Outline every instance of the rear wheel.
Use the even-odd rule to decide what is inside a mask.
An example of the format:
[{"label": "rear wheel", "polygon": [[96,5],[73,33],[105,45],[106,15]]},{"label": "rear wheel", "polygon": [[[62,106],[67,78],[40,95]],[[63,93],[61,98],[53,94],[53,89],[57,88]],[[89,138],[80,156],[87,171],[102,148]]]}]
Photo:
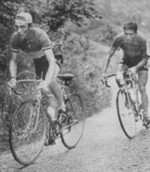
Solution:
[{"label": "rear wheel", "polygon": [[61,135],[61,139],[65,147],[69,148],[67,149],[71,149],[75,147],[79,142],[83,133],[85,121],[84,105],[81,96],[78,94],[71,94],[67,100],[66,103],[66,114],[63,115],[66,115],[63,120],[62,123]]},{"label": "rear wheel", "polygon": [[136,113],[134,109],[134,106],[129,95],[129,93],[122,90],[119,90],[117,96],[116,103],[118,118],[122,129],[125,135],[130,139],[134,138],[136,134],[136,128],[135,115]]},{"label": "rear wheel", "polygon": [[40,153],[43,147],[46,137],[45,139],[46,133],[46,122],[45,115],[42,111],[42,107],[40,107],[38,103],[34,100],[30,100],[21,104],[16,111],[12,119],[10,129],[9,135],[10,141],[10,145],[11,151],[15,159],[15,160],[24,165],[27,165],[33,163],[36,159]]}]

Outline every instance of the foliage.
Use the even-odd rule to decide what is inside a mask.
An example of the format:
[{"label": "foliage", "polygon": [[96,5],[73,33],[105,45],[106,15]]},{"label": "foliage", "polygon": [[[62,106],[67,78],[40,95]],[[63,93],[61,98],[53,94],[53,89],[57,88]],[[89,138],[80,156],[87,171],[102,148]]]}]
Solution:
[{"label": "foliage", "polygon": [[1,0],[0,3],[0,53],[2,53],[6,48],[8,44],[9,38],[10,40],[10,35],[12,32],[12,23],[14,15],[15,10],[16,10],[18,4],[17,1],[13,0],[15,1],[8,1],[10,0],[5,1]]},{"label": "foliage", "polygon": [[13,25],[14,15],[15,15],[18,8],[19,8],[20,4],[23,0],[1,0],[0,3],[0,72],[7,72],[7,64],[9,60],[9,52],[8,54],[9,47],[9,43],[10,37],[13,31]]},{"label": "foliage", "polygon": [[65,22],[69,21],[73,22],[76,25],[81,26],[85,19],[94,19],[97,17],[101,17],[94,7],[94,3],[89,0],[54,0],[43,2],[40,0],[36,1],[32,1],[26,0],[26,7],[32,14],[34,18],[34,21],[48,27],[48,30],[52,30],[56,31],[58,28],[62,27],[67,23]]},{"label": "foliage", "polygon": [[[80,93],[84,100],[86,112],[86,115],[89,116],[93,114],[98,112],[103,109],[107,104],[108,107],[109,103],[109,100],[110,92],[103,87],[100,83],[100,78],[105,60],[104,58],[107,51],[107,48],[98,43],[94,43],[90,41],[88,37],[81,36],[76,34],[71,34],[67,39],[67,44],[65,52],[64,61],[61,72],[63,73],[68,72],[72,72],[75,76],[72,85],[70,85],[71,90],[76,92],[76,91]],[[99,54],[101,54],[101,57],[99,57]],[[93,52],[93,48],[95,49]]]},{"label": "foliage", "polygon": [[93,2],[90,2],[90,0],[55,0],[53,1],[52,1],[49,7],[45,13],[43,15],[47,20],[48,18],[47,22],[50,28],[54,30],[62,26],[69,20],[75,24],[79,26],[81,26],[85,18],[90,19],[94,19],[94,18],[99,16],[97,11],[95,10]]}]

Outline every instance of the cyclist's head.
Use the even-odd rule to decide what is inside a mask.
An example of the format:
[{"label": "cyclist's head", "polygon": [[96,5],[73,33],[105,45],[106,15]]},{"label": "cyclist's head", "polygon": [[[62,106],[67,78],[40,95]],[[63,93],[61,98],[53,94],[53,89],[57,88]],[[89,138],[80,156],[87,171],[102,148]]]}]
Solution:
[{"label": "cyclist's head", "polygon": [[128,22],[123,25],[123,29],[124,31],[129,30],[131,30],[135,33],[137,33],[138,27],[137,23],[130,21],[132,22]]},{"label": "cyclist's head", "polygon": [[20,12],[22,13],[18,13],[16,16],[15,21],[15,25],[17,30],[20,35],[24,37],[27,33],[32,24],[33,20],[32,22],[32,17],[29,13],[25,12]]},{"label": "cyclist's head", "polygon": [[19,25],[28,24],[32,24],[33,22],[32,17],[29,13],[25,12],[21,12],[17,14],[15,19],[15,23]]},{"label": "cyclist's head", "polygon": [[137,31],[138,27],[136,23],[132,22],[128,22],[129,23],[125,23],[123,26],[123,30],[127,40],[130,41],[132,41],[134,36],[135,36],[136,33],[137,35]]}]

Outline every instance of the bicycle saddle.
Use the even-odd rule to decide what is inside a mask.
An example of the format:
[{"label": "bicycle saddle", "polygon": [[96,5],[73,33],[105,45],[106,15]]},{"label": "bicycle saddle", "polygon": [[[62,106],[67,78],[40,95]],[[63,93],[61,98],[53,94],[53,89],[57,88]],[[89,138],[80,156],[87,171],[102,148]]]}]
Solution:
[{"label": "bicycle saddle", "polygon": [[65,81],[71,81],[74,77],[74,75],[70,73],[66,73],[64,74],[59,74],[57,77],[62,80]]}]

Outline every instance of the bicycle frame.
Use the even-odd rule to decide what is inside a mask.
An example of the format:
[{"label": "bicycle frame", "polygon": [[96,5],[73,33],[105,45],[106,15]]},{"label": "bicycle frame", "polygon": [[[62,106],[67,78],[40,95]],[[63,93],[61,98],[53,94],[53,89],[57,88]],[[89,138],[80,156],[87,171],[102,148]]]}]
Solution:
[{"label": "bicycle frame", "polygon": [[[133,93],[134,92],[136,99],[137,100],[133,101],[134,107],[135,105],[134,109],[136,112],[138,114],[140,110],[140,103],[139,90],[138,86],[136,82],[137,82],[137,78],[133,76],[132,72],[130,70],[126,70],[128,71],[122,72],[122,74],[125,82],[124,85],[121,87],[118,88],[123,91],[124,91],[129,93],[129,94],[127,94],[128,97],[129,95],[132,101],[132,98],[130,94],[130,91],[132,88]],[[102,83],[106,85],[106,87],[110,87],[109,83],[108,85],[107,79],[105,80],[106,81]],[[108,78],[118,75],[116,74],[110,74],[112,75],[108,75],[106,78]]]},{"label": "bicycle frame", "polygon": [[[47,109],[46,111],[45,105],[43,101],[43,97],[44,98],[46,94],[43,90],[38,88],[39,89],[33,89],[35,90],[39,91],[38,92],[35,98],[33,99],[37,101],[37,103],[36,101],[37,105],[35,105],[40,107],[41,103],[44,108],[44,112],[46,115],[49,122],[50,123],[53,125],[50,125],[54,128],[52,129],[55,130],[55,126],[50,122],[52,122],[50,115],[47,114]],[[61,80],[60,78],[61,82],[63,82],[59,85],[61,85],[62,93],[65,103],[68,99],[69,95],[67,89],[68,84],[69,86],[70,81]],[[33,79],[20,79],[16,82],[19,84],[20,83],[28,83],[32,82],[36,84],[36,86],[43,80],[41,79],[37,80],[36,77]],[[35,131],[38,123],[39,114],[38,112],[38,116],[36,118],[36,125],[35,125],[33,130],[32,130],[34,133],[34,129]],[[59,117],[61,116],[56,117],[58,118],[58,121],[57,121],[60,126],[62,121],[62,118]],[[59,116],[60,114],[62,115],[65,117],[67,116],[65,116],[66,114],[64,113],[60,113]],[[30,127],[30,122],[32,121],[29,121],[29,125]],[[39,107],[38,110],[40,109]]]},{"label": "bicycle frame", "polygon": [[126,89],[126,92],[130,93],[126,95],[130,96],[130,98],[134,106],[134,110],[135,110],[137,114],[139,113],[140,109],[139,89],[137,84],[136,81],[137,83],[137,78],[133,76],[131,72],[129,71],[128,71],[123,74],[127,75],[124,77],[125,83],[125,85],[123,86],[124,87],[119,89]]},{"label": "bicycle frame", "polygon": [[[39,112],[41,104],[42,104],[42,105],[44,108],[44,113],[45,113],[47,118],[50,124],[52,121],[50,115],[47,114],[47,111],[45,105],[43,101],[43,97],[44,98],[46,94],[42,89],[36,88],[38,89],[34,89],[34,91],[38,91],[38,92],[35,98],[34,99],[36,103],[35,107],[36,106],[40,106],[36,109],[38,109],[37,116],[36,115],[36,120],[35,124],[36,124],[32,130],[31,132],[35,133],[33,132],[36,130],[38,123],[39,116],[40,112]],[[33,82],[37,84],[38,84],[43,80],[29,79],[21,79],[16,82],[19,83]],[[61,86],[63,93],[63,97],[65,97],[66,93],[65,89],[66,87],[64,83],[62,83]],[[26,130],[25,132],[28,130],[32,121],[32,117],[31,117],[27,127],[26,126]],[[53,130],[55,130],[55,127],[52,123]]]}]

